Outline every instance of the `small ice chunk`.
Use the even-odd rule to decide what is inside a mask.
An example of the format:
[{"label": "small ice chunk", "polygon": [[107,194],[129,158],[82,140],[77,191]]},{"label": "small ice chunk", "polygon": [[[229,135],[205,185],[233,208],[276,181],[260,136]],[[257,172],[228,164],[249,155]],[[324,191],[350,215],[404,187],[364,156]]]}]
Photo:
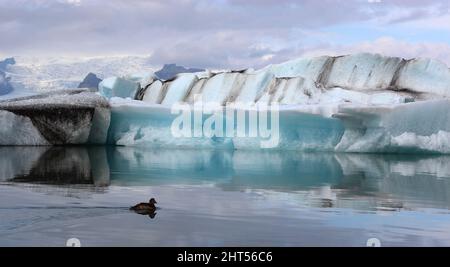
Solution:
[{"label": "small ice chunk", "polygon": [[117,97],[128,98],[126,97],[134,98],[139,87],[137,83],[133,81],[122,78],[116,77],[111,77],[102,81],[99,85],[99,90],[100,94],[109,99],[112,97]]},{"label": "small ice chunk", "polygon": [[143,71],[144,72],[140,72],[132,74],[126,77],[126,79],[134,82],[138,83],[144,88],[153,82],[156,78],[155,74],[153,72],[149,72]]}]

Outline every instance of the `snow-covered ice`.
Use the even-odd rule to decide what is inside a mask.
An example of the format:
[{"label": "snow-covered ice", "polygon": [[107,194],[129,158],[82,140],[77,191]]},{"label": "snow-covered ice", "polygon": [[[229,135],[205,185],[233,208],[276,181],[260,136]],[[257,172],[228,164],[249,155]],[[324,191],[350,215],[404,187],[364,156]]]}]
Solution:
[{"label": "snow-covered ice", "polygon": [[126,76],[143,71],[150,71],[154,69],[148,56],[119,56],[97,57],[44,57],[16,56],[14,65],[7,66],[5,72],[11,79],[11,84],[18,93],[23,92],[35,94],[52,91],[77,88],[80,83],[86,76],[90,72],[96,74],[98,78],[102,79],[113,76]]},{"label": "snow-covered ice", "polygon": [[[233,71],[213,73],[208,71],[190,74],[181,74],[172,80],[166,81],[155,79],[141,88],[141,95],[139,99],[152,104],[172,105],[176,102],[184,102],[192,104],[196,94],[202,94],[205,101],[216,102],[224,104],[232,102],[278,103],[284,105],[299,105],[348,103],[373,105],[382,104],[396,104],[429,99],[438,99],[450,97],[450,72],[447,66],[439,61],[424,59],[407,60],[400,58],[392,58],[369,54],[358,54],[350,56],[332,57],[302,58],[277,65],[271,65],[259,70]],[[118,86],[123,90],[128,92],[127,86]],[[106,91],[104,95],[111,98],[110,92]]]},{"label": "snow-covered ice", "polygon": [[109,127],[110,117],[110,110],[109,103],[102,97],[96,94],[82,90],[71,90],[69,91],[61,91],[4,101],[0,101],[0,145],[19,145],[84,144],[90,143],[97,144],[105,144]]}]

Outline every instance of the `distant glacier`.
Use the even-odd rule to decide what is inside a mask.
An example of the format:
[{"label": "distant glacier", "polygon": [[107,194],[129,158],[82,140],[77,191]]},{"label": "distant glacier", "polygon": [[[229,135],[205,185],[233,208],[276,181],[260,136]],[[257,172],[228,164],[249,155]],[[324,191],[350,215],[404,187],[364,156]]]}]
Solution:
[{"label": "distant glacier", "polygon": [[35,57],[20,56],[0,59],[0,100],[10,99],[16,97],[27,96],[54,91],[79,88],[97,89],[98,83],[103,79],[112,76],[127,76],[141,72],[145,73],[154,72],[156,76],[162,79],[170,79],[174,77],[179,73],[185,73],[203,71],[203,69],[197,68],[190,68],[173,64],[166,64],[162,67],[153,64],[149,56],[119,56],[87,57]]}]

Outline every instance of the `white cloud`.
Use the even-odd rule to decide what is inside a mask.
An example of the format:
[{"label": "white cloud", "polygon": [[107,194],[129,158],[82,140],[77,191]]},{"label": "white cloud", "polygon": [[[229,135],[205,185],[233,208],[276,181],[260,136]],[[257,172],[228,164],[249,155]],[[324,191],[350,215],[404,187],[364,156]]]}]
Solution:
[{"label": "white cloud", "polygon": [[65,3],[70,5],[79,6],[81,5],[82,1],[80,0],[59,0],[60,2]]},{"label": "white cloud", "polygon": [[430,18],[425,18],[409,23],[409,26],[415,28],[415,29],[428,30],[441,30],[450,31],[450,14],[446,14],[448,15],[444,15]]},{"label": "white cloud", "polygon": [[363,52],[378,53],[387,56],[397,56],[407,58],[431,58],[443,61],[445,63],[450,67],[450,44],[446,43],[420,42],[415,43],[398,40],[392,37],[382,37],[372,41],[368,41],[346,46],[330,46],[323,48],[312,49],[304,54],[306,56],[325,55],[323,54],[332,55],[339,55]]}]

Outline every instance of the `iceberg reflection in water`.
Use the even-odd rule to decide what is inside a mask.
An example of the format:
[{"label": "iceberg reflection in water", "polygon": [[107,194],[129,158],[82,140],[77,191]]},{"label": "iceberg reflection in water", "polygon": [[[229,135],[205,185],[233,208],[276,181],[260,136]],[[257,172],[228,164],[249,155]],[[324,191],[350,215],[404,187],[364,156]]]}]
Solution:
[{"label": "iceberg reflection in water", "polygon": [[[293,151],[193,150],[169,150],[144,148],[91,146],[93,147],[0,147],[0,245],[62,245],[68,237],[75,236],[87,245],[331,245],[364,246],[368,238],[377,237],[386,245],[450,245],[450,229],[447,225],[450,218],[450,156],[346,154],[324,153],[301,153]],[[153,220],[129,213],[128,207],[138,202],[146,201],[154,196],[162,208]]]}]

